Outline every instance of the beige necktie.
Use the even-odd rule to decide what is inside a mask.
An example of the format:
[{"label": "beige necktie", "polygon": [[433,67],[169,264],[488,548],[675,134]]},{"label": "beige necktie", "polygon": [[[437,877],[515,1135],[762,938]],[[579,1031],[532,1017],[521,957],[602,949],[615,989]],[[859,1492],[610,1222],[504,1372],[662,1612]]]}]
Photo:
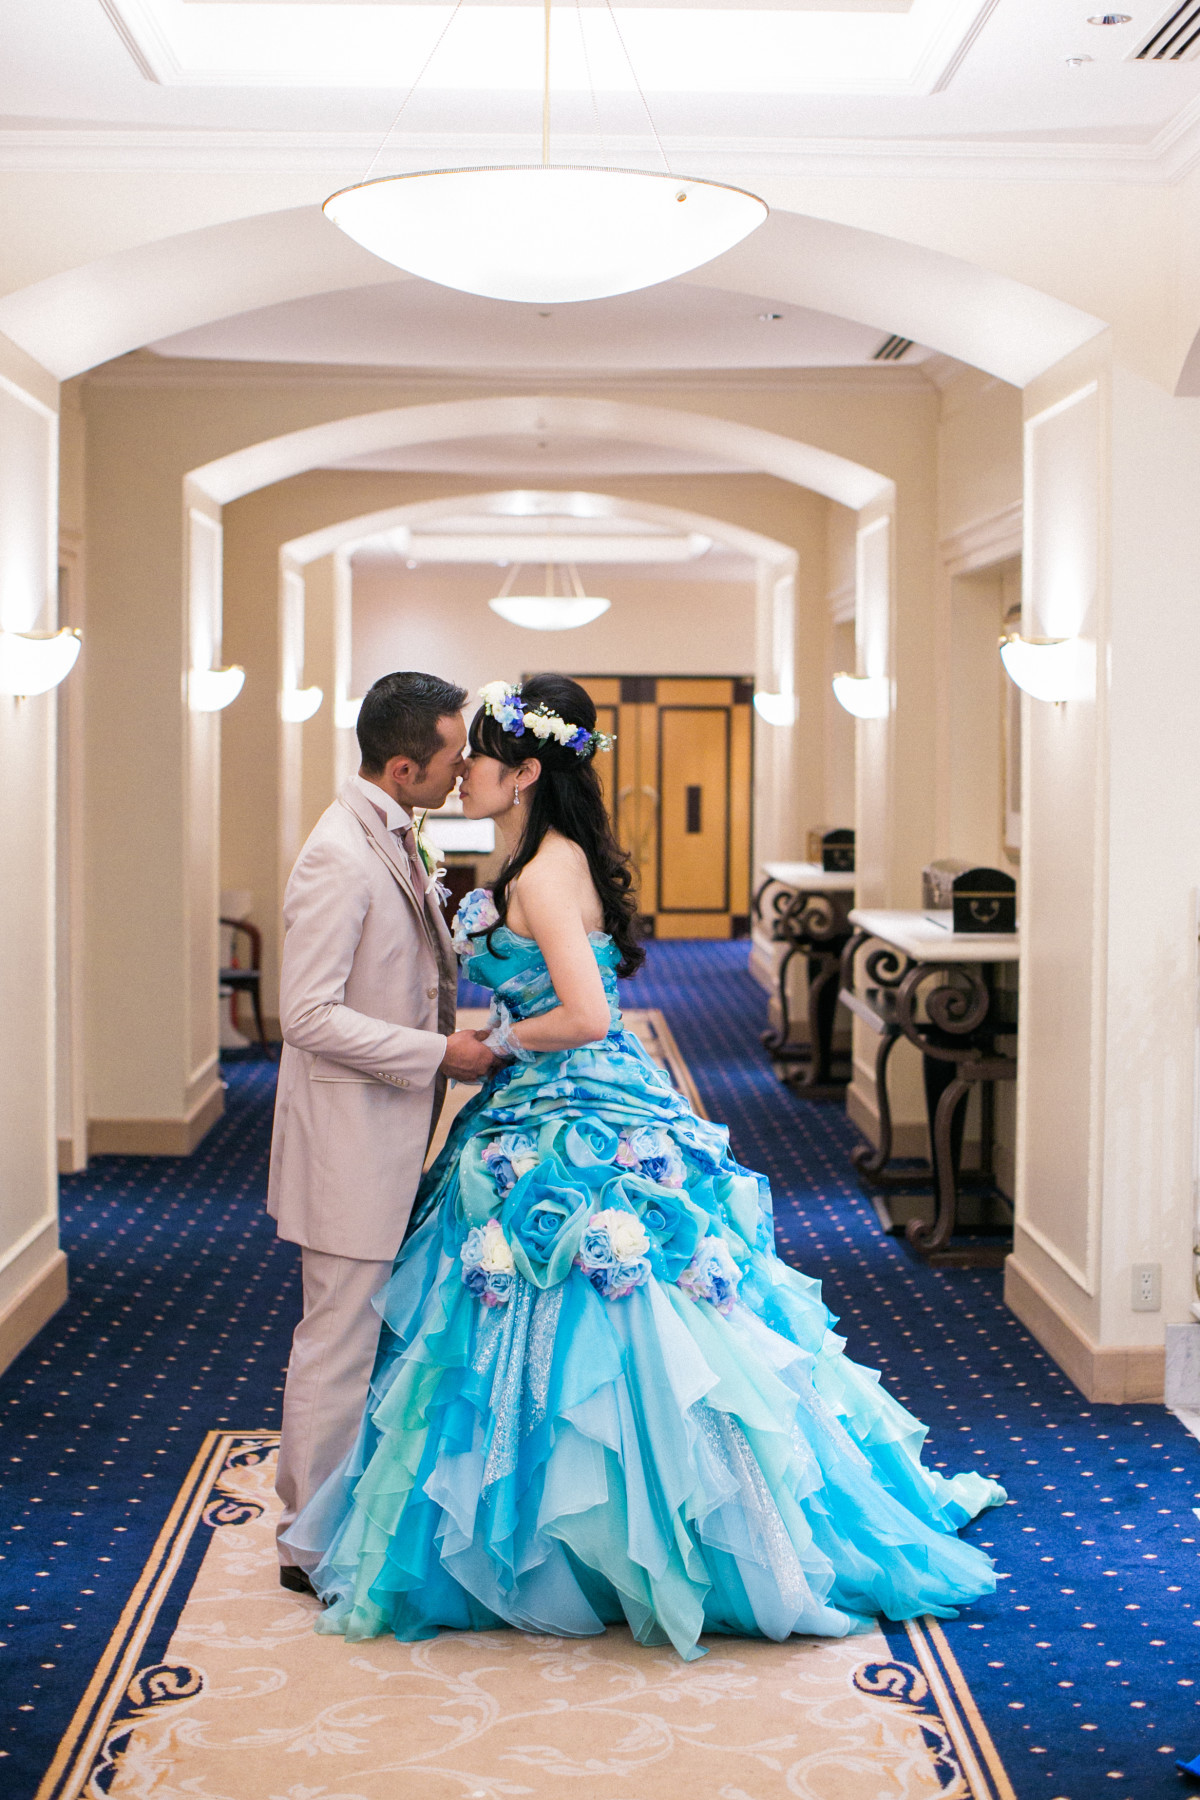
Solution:
[{"label": "beige necktie", "polygon": [[416,846],[415,835],[411,825],[394,829],[394,834],[400,841],[407,855],[415,891],[419,900],[424,901],[427,882],[427,874]]}]

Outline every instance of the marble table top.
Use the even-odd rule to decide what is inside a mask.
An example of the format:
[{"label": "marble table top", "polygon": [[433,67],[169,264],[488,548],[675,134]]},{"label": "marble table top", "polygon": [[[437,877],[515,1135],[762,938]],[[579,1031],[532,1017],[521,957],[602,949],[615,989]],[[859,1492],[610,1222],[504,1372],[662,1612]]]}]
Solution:
[{"label": "marble table top", "polygon": [[1018,962],[1020,954],[1020,933],[954,933],[952,926],[952,911],[923,911],[853,909],[849,915],[851,924],[901,951],[914,962],[963,963]]},{"label": "marble table top", "polygon": [[852,872],[826,872],[819,864],[811,862],[763,862],[762,872],[769,880],[798,891],[819,892],[854,892],[857,876]]}]

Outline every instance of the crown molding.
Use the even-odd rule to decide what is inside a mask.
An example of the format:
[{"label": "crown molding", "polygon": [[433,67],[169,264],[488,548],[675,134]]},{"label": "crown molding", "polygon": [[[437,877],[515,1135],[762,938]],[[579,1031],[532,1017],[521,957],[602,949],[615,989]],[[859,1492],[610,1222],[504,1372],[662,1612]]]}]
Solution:
[{"label": "crown molding", "polygon": [[945,570],[952,576],[973,573],[1021,554],[1023,546],[1023,501],[1017,500],[993,514],[974,521],[944,536],[939,544]]},{"label": "crown molding", "polygon": [[[1199,95],[1144,144],[1030,142],[1008,143],[977,139],[670,137],[662,140],[668,157],[698,177],[735,178],[868,176],[877,179],[1133,182],[1171,183],[1185,178],[1200,162],[1200,99]],[[378,132],[309,133],[292,131],[50,128],[0,127],[0,174],[42,173],[279,174],[319,177],[331,185],[359,179],[379,147]],[[495,135],[406,133],[388,156],[388,173],[412,172],[423,168],[537,160],[541,142],[531,134]],[[612,141],[580,133],[558,141],[561,161],[638,166],[627,154],[614,159]]]},{"label": "crown molding", "polygon": [[261,362],[161,357],[152,351],[139,349],[79,378],[87,387],[195,388],[364,387],[386,396],[381,406],[407,394],[486,395],[585,394],[636,387],[640,395],[656,392],[707,391],[844,391],[848,390],[932,393],[922,365],[850,365],[845,367],[670,370],[628,368],[604,370],[502,370],[361,365]]}]

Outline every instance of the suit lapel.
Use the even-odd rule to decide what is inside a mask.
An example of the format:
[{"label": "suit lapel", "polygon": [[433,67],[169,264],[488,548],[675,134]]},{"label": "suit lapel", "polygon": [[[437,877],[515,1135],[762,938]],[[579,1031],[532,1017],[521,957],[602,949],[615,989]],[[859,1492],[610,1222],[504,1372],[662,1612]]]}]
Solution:
[{"label": "suit lapel", "polygon": [[400,844],[386,829],[378,813],[366,798],[351,783],[342,788],[339,798],[353,813],[363,827],[373,848],[383,861],[415,908],[440,955],[440,948],[430,916],[427,897],[415,891],[407,855]]}]

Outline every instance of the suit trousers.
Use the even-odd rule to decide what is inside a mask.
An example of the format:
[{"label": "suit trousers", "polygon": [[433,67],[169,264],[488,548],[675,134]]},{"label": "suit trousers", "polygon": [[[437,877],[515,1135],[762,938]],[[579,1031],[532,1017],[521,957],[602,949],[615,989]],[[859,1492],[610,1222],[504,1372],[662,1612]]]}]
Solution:
[{"label": "suit trousers", "polygon": [[[364,1414],[381,1321],[369,1302],[391,1276],[393,1264],[344,1257],[302,1247],[303,1316],[294,1334],[286,1378],[276,1489],[283,1508],[276,1535],[280,1537],[353,1446]],[[296,1555],[280,1545],[281,1563],[296,1563]]]}]

